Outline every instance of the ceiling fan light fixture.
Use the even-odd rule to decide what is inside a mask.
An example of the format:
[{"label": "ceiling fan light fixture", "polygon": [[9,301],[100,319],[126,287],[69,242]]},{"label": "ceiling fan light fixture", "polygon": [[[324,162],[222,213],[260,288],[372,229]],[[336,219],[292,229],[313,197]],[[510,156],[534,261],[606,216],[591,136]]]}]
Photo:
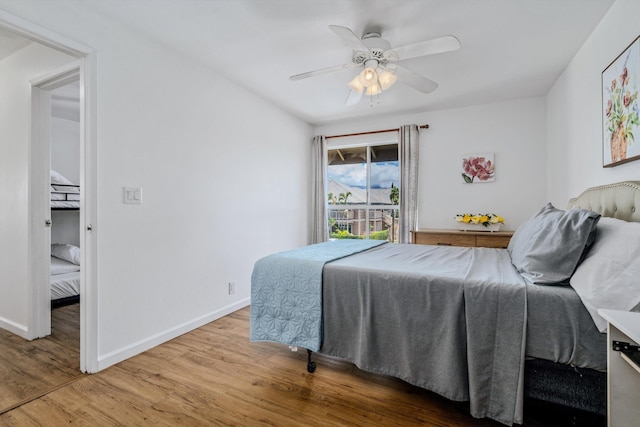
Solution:
[{"label": "ceiling fan light fixture", "polygon": [[364,86],[363,85],[360,81],[360,75],[358,74],[352,79],[348,85],[349,88],[353,91],[359,94],[362,94],[364,90]]},{"label": "ceiling fan light fixture", "polygon": [[375,86],[367,87],[365,94],[369,96],[374,96],[379,94],[382,92],[382,88],[377,84],[373,85]]},{"label": "ceiling fan light fixture", "polygon": [[387,70],[383,70],[378,73],[378,75],[379,83],[382,90],[386,90],[390,88],[397,80],[397,76]]},{"label": "ceiling fan light fixture", "polygon": [[359,75],[360,81],[363,86],[368,88],[378,84],[378,75],[377,70],[379,62],[374,59],[370,59],[364,62],[364,69]]},{"label": "ceiling fan light fixture", "polygon": [[372,86],[377,85],[378,77],[375,68],[371,67],[367,67],[360,73],[359,78],[360,82],[363,86],[368,88]]}]

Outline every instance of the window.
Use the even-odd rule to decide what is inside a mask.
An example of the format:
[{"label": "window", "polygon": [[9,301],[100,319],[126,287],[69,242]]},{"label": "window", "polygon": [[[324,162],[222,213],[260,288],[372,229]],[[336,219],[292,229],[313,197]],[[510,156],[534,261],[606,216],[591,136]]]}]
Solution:
[{"label": "window", "polygon": [[399,161],[397,137],[394,133],[393,143],[388,142],[389,134],[386,142],[371,142],[357,145],[329,146],[327,152],[328,210],[330,237],[334,239],[372,239],[398,242]]}]

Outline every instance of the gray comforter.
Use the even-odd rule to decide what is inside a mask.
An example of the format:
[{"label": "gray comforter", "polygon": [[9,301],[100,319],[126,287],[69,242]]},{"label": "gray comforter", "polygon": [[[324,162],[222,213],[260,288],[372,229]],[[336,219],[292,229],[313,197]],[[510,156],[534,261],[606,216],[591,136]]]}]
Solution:
[{"label": "gray comforter", "polygon": [[421,245],[385,245],[326,264],[323,271],[323,308],[324,338],[320,352],[348,360],[365,370],[394,376],[457,401],[469,401],[473,417],[489,417],[508,425],[522,422],[523,379],[527,301],[526,283],[512,265],[507,250],[478,248],[440,247]]}]

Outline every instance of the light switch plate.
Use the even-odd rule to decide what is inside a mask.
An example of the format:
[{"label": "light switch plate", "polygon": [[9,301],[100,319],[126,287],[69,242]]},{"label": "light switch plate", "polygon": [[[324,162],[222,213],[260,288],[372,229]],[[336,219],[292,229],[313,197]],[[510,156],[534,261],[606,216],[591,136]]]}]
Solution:
[{"label": "light switch plate", "polygon": [[142,204],[142,187],[123,187],[123,203],[128,204]]}]

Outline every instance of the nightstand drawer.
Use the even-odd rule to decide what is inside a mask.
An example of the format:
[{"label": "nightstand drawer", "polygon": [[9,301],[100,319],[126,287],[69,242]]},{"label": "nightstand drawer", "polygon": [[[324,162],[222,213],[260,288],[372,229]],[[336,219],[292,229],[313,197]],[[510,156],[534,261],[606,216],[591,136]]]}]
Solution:
[{"label": "nightstand drawer", "polygon": [[506,248],[514,232],[509,231],[482,232],[435,229],[427,230],[415,230],[411,232],[412,238],[412,243],[419,244],[449,246],[482,247],[497,248]]},{"label": "nightstand drawer", "polygon": [[476,235],[475,246],[479,247],[500,248],[507,248],[510,240],[511,236],[498,236],[486,235],[488,236]]},{"label": "nightstand drawer", "polygon": [[427,234],[421,233],[416,235],[416,239],[415,243],[420,244],[436,245],[449,246],[475,246],[475,237],[470,235],[462,235],[440,234]]}]

